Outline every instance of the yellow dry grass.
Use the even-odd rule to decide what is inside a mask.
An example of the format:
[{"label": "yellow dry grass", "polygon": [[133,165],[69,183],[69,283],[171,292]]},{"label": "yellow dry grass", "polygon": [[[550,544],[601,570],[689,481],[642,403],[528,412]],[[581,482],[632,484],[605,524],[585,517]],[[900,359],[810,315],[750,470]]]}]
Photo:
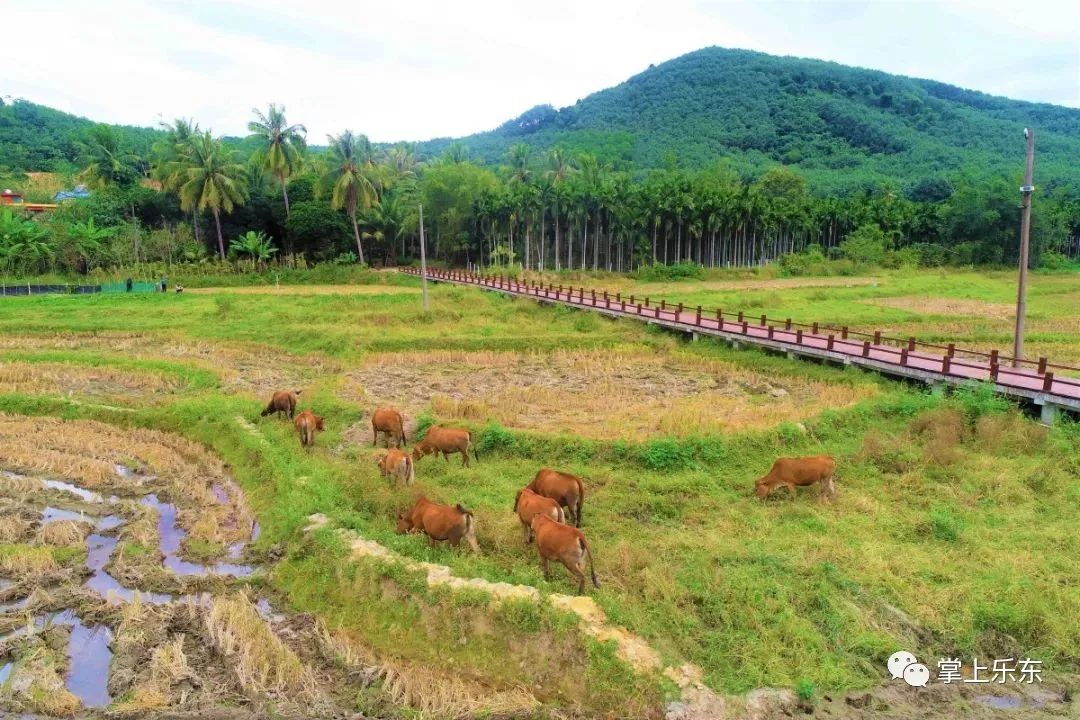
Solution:
[{"label": "yellow dry grass", "polygon": [[105,486],[122,487],[128,482],[117,473],[116,464],[135,464],[154,477],[154,484],[168,489],[170,495],[180,506],[180,521],[195,539],[226,544],[248,538],[253,520],[251,511],[241,493],[229,492],[229,503],[219,503],[210,489],[213,482],[229,487],[230,483],[222,461],[199,445],[175,434],[138,428],[122,428],[93,421],[71,421],[42,417],[33,418],[0,414],[0,466],[41,475],[66,478],[82,486],[96,488]]},{"label": "yellow dry grass", "polygon": [[30,577],[56,570],[59,566],[50,548],[18,544],[0,545],[0,573],[10,576]]},{"label": "yellow dry grass", "polygon": [[313,295],[391,295],[408,294],[415,295],[421,293],[419,288],[405,286],[383,285],[264,285],[262,286],[199,288],[185,289],[186,293],[219,295],[225,294],[244,295],[290,295],[294,296]]},{"label": "yellow dry grass", "polygon": [[288,695],[293,702],[303,702],[304,698],[315,699],[317,695],[317,685],[314,675],[271,629],[260,616],[256,607],[240,592],[214,598],[205,617],[205,627],[215,649],[230,660],[238,682],[247,690],[261,694],[280,696]]},{"label": "yellow dry grass", "polygon": [[0,543],[8,544],[18,542],[29,532],[31,525],[29,522],[16,515],[0,515]]},{"label": "yellow dry grass", "polygon": [[100,351],[133,359],[151,359],[188,362],[218,376],[226,390],[252,392],[260,396],[279,389],[303,387],[307,378],[339,372],[341,368],[336,361],[318,354],[296,356],[277,348],[254,343],[237,344],[168,337],[153,337],[150,343],[145,333],[109,333],[77,334],[67,333],[52,335],[14,335],[0,336],[0,348],[31,350],[57,350]]},{"label": "yellow dry grass", "polygon": [[403,403],[407,415],[414,415],[428,404],[440,418],[478,421],[494,420],[508,427],[549,432],[568,432],[595,439],[641,439],[658,434],[679,436],[770,427],[780,422],[803,419],[828,408],[846,407],[877,392],[872,385],[851,386],[799,378],[777,378],[723,362],[688,354],[662,355],[636,350],[616,349],[573,352],[559,351],[546,355],[491,352],[429,352],[385,354],[370,357],[363,367],[348,374],[344,392],[348,398],[372,405],[395,401]]},{"label": "yellow dry grass", "polygon": [[53,651],[39,645],[23,656],[17,670],[18,678],[13,678],[12,686],[17,687],[17,691],[24,705],[33,712],[49,717],[73,717],[81,705],[77,697],[65,688],[58,661]]},{"label": "yellow dry grass", "polygon": [[527,715],[540,706],[537,700],[525,687],[499,691],[454,674],[412,664],[377,660],[373,652],[358,642],[340,633],[333,633],[320,625],[320,639],[325,649],[349,669],[371,671],[381,678],[383,690],[394,704],[407,706],[426,715],[443,718],[508,717]]},{"label": "yellow dry grass", "polygon": [[1003,320],[1013,318],[1015,311],[1015,306],[1005,303],[993,303],[979,300],[928,296],[898,296],[892,297],[867,299],[860,301],[866,304],[903,310],[928,315],[934,315],[950,317],[965,316]]},{"label": "yellow dry grass", "polygon": [[131,372],[104,367],[95,367],[60,363],[0,362],[0,386],[8,392],[35,394],[58,394],[106,400],[134,396],[140,399],[152,398],[157,394],[174,392],[179,384],[175,379],[165,375],[151,372]]},{"label": "yellow dry grass", "polygon": [[92,529],[91,525],[87,522],[71,520],[58,520],[41,525],[35,536],[35,541],[42,545],[61,546],[68,546],[81,544]]}]

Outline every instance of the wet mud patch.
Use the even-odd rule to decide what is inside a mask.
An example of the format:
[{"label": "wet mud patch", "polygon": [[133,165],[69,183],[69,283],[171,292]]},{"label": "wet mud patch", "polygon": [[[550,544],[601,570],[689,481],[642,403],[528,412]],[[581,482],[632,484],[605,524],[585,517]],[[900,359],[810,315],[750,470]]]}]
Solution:
[{"label": "wet mud patch", "polygon": [[[876,392],[872,386],[841,385],[791,377],[776,378],[718,361],[686,356],[664,355],[637,350],[609,350],[538,354],[483,352],[386,353],[369,357],[361,368],[347,372],[342,391],[345,399],[367,407],[398,403],[409,421],[429,405],[439,418],[481,421],[494,420],[508,427],[557,433],[568,432],[596,439],[640,439],[657,434],[680,436],[740,429],[770,427],[782,421],[803,419],[825,408],[847,406]],[[362,427],[355,428],[358,439],[363,437]]]}]

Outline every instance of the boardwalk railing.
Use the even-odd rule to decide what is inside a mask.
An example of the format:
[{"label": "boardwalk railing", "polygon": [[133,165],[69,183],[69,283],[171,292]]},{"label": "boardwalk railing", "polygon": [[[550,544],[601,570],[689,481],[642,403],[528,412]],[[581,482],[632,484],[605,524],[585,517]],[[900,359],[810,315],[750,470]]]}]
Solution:
[{"label": "boardwalk railing", "polygon": [[[463,271],[428,269],[428,279],[475,286],[504,293],[594,310],[611,315],[629,317],[696,333],[723,337],[792,352],[830,358],[931,381],[935,378],[948,381],[981,380],[994,382],[1002,392],[1035,400],[1040,404],[1048,401],[1073,410],[1080,410],[1080,379],[1066,374],[1080,374],[1080,368],[1051,363],[1044,356],[1035,361],[1020,359],[1013,368],[1013,359],[994,350],[988,353],[957,347],[952,343],[945,345],[922,342],[913,337],[903,338],[889,337],[878,331],[868,333],[830,324],[794,322],[790,317],[779,320],[764,315],[671,304],[664,300],[570,286],[519,281],[499,275],[479,275]],[[419,276],[419,269],[403,268],[402,272]]]}]

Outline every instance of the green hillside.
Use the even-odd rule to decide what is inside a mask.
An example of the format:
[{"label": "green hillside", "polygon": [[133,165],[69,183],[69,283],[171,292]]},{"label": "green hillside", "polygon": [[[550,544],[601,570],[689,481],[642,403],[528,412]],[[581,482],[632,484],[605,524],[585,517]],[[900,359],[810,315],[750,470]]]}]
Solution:
[{"label": "green hillside", "polygon": [[[1015,173],[1022,156],[1022,127],[1038,127],[1039,175],[1042,182],[1080,181],[1080,170],[1071,161],[1080,155],[1080,110],[1011,100],[938,83],[831,63],[713,47],[690,53],[646,70],[615,87],[597,92],[564,109],[538,106],[494,130],[460,139],[475,160],[501,162],[511,144],[523,141],[542,151],[559,145],[571,153],[590,152],[617,166],[704,168],[724,157],[748,172],[779,162],[801,168],[816,192],[875,183],[884,179],[903,182],[968,170],[976,175]],[[422,155],[439,154],[452,140],[439,138],[419,145]]]}]

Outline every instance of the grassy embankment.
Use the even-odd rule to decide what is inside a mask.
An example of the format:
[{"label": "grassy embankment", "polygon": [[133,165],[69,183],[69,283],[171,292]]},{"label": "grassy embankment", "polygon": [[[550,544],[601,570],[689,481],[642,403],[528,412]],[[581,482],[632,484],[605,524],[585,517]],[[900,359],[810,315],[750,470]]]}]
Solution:
[{"label": "grassy embankment", "polygon": [[[6,411],[84,416],[178,431],[211,447],[229,463],[266,527],[262,543],[284,543],[287,553],[271,580],[297,609],[309,610],[353,631],[379,652],[426,663],[450,652],[456,669],[503,684],[551,680],[534,668],[508,667],[502,659],[515,633],[552,646],[587,673],[588,697],[558,685],[536,690],[553,703],[641,709],[656,704],[656,688],[620,669],[608,648],[574,638],[562,617],[513,605],[496,618],[496,634],[476,625],[475,599],[443,597],[391,566],[348,567],[332,536],[305,543],[299,530],[313,511],[411,557],[449,564],[460,575],[527,583],[555,593],[571,590],[565,574],[545,582],[510,513],[513,493],[543,465],[557,465],[590,478],[584,518],[605,586],[594,595],[612,621],[646,637],[669,661],[689,660],[703,667],[708,685],[732,693],[767,684],[841,690],[879,682],[885,657],[902,645],[922,656],[1032,655],[1056,671],[1077,672],[1079,598],[1071,584],[1079,549],[1071,526],[1080,491],[1076,425],[1044,431],[976,391],[948,400],[858,373],[726,349],[706,341],[693,346],[635,325],[444,286],[434,287],[431,315],[420,314],[416,290],[402,292],[395,278],[391,292],[357,295],[194,294],[179,296],[18,298],[0,304],[0,358],[91,372],[95,366],[172,378],[167,397],[109,396],[137,410],[123,413],[60,399],[44,380],[0,399]],[[443,390],[434,405],[479,431],[481,458],[471,469],[426,458],[418,467],[418,490],[476,510],[483,554],[477,558],[393,534],[391,518],[412,492],[385,486],[370,462],[363,412],[375,402],[414,392],[417,376],[451,371],[462,362],[483,366],[506,363],[506,352],[539,353],[565,371],[547,390],[574,395],[597,416],[581,419],[547,398],[542,408],[564,423],[529,424],[529,400],[505,387],[473,388],[487,397],[471,405]],[[687,302],[738,307],[924,335],[955,323],[975,341],[996,337],[993,324],[920,311],[916,304],[880,301],[920,294],[995,303],[1008,294],[1003,276],[936,275],[879,277],[875,285],[747,289],[694,282],[649,286],[626,281],[621,288]],[[778,454],[823,453],[839,457],[839,501],[822,507],[809,495],[759,503],[749,487]],[[702,374],[721,379],[717,387],[690,383],[674,398],[650,375],[655,397],[642,400],[641,411],[667,416],[666,424],[642,426],[599,379],[656,359],[684,380]],[[1032,327],[1053,358],[1079,355],[1080,335],[1060,323],[1075,288],[1050,275],[1032,284]],[[303,383],[303,403],[326,415],[330,426],[313,453],[302,453],[289,426],[257,416],[271,383]],[[674,421],[671,407],[695,411],[729,402],[770,414],[767,426],[709,428]],[[840,399],[847,406],[833,411],[795,403],[775,414],[785,398],[754,388],[763,382],[792,396]],[[393,374],[379,385],[370,365],[420,367],[417,375]],[[567,356],[581,356],[592,382],[577,385]],[[499,412],[502,402],[523,402],[517,416]],[[541,661],[543,653],[519,647],[517,657]],[[417,623],[450,645],[434,648]],[[607,369],[594,349],[618,357]],[[236,422],[239,415],[254,423],[255,432]],[[503,384],[526,382],[509,372]],[[54,378],[59,391],[73,383]]]}]

